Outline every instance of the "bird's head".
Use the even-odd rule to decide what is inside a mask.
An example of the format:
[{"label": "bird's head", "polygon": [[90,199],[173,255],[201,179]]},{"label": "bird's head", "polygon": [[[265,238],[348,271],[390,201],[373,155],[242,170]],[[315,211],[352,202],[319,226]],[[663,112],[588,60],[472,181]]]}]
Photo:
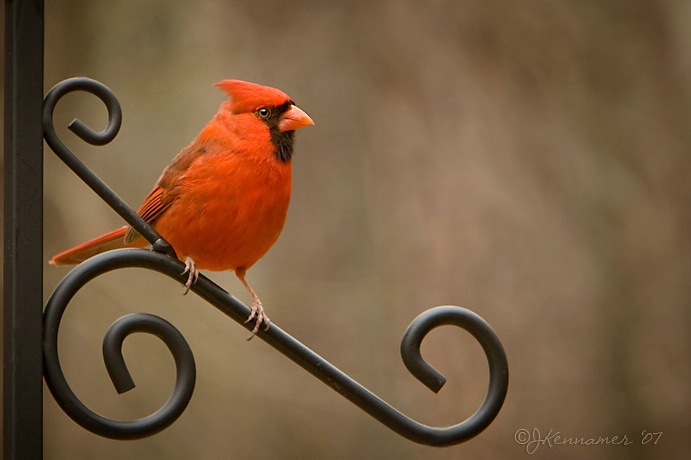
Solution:
[{"label": "bird's head", "polygon": [[286,93],[275,88],[238,80],[225,80],[214,84],[228,94],[231,99],[227,106],[229,111],[234,115],[251,116],[268,127],[272,142],[276,148],[276,156],[283,162],[289,161],[292,155],[295,130],[314,124],[313,120],[302,110],[294,102]]}]

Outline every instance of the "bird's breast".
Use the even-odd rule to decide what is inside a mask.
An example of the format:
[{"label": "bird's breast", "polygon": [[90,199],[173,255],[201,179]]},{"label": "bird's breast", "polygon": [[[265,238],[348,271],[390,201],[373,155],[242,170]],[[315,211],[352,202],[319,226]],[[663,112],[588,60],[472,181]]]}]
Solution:
[{"label": "bird's breast", "polygon": [[202,158],[190,166],[174,192],[175,197],[171,205],[155,223],[156,229],[170,242],[180,258],[190,257],[195,260],[198,268],[218,271],[235,269],[241,267],[248,268],[263,256],[276,241],[284,225],[290,200],[291,182],[291,164],[282,164],[276,161],[259,161],[255,158],[245,158],[238,155],[218,154]]}]

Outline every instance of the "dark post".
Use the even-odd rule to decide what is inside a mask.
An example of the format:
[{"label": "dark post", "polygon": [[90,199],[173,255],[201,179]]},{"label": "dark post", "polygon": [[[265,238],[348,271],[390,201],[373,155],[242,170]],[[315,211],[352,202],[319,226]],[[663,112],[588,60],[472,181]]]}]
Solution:
[{"label": "dark post", "polygon": [[5,58],[4,191],[4,318],[3,458],[7,460],[32,460],[42,458],[42,292],[43,158],[42,119],[44,39],[44,0],[5,0]]}]

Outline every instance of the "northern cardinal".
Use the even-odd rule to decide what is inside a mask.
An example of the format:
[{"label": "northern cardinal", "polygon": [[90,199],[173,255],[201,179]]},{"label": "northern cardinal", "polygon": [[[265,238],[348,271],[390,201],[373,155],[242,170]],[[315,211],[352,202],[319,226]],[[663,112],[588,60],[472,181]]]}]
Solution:
[{"label": "northern cardinal", "polygon": [[[183,149],[164,170],[153,189],[138,210],[138,214],[155,228],[173,247],[179,258],[185,262],[184,274],[188,273],[185,293],[197,279],[199,268],[215,271],[233,270],[252,297],[252,311],[246,322],[256,318],[251,337],[255,336],[263,322],[269,328],[270,322],[259,298],[246,280],[246,271],[258,261],[276,241],[284,225],[291,193],[291,160],[293,152],[295,130],[313,124],[312,119],[283,92],[274,88],[237,80],[224,80],[215,85],[230,95],[230,100],[224,102],[217,113],[190,145]],[[126,247],[144,247],[149,243],[131,227],[124,226],[54,256],[50,263],[56,265],[73,265],[103,251]]]}]

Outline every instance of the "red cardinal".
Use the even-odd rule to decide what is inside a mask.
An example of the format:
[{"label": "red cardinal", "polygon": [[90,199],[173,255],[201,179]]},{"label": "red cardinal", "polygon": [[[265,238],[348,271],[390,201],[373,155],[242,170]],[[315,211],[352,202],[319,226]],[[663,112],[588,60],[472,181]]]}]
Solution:
[{"label": "red cardinal", "polygon": [[[187,290],[197,280],[199,268],[215,271],[233,270],[252,297],[252,311],[247,321],[256,320],[251,339],[264,322],[267,330],[270,324],[260,300],[246,280],[246,271],[258,261],[276,241],[284,225],[291,193],[291,164],[295,130],[313,124],[312,119],[283,92],[277,89],[237,80],[225,80],[215,84],[230,96],[231,100],[224,102],[217,113],[191,144],[182,150],[164,170],[153,189],[138,210],[138,214],[155,228],[172,246],[186,266],[184,273],[188,273]],[[50,263],[56,265],[73,265],[106,250],[127,247],[144,247],[149,243],[132,228],[127,226],[115,230],[54,256]]]}]

